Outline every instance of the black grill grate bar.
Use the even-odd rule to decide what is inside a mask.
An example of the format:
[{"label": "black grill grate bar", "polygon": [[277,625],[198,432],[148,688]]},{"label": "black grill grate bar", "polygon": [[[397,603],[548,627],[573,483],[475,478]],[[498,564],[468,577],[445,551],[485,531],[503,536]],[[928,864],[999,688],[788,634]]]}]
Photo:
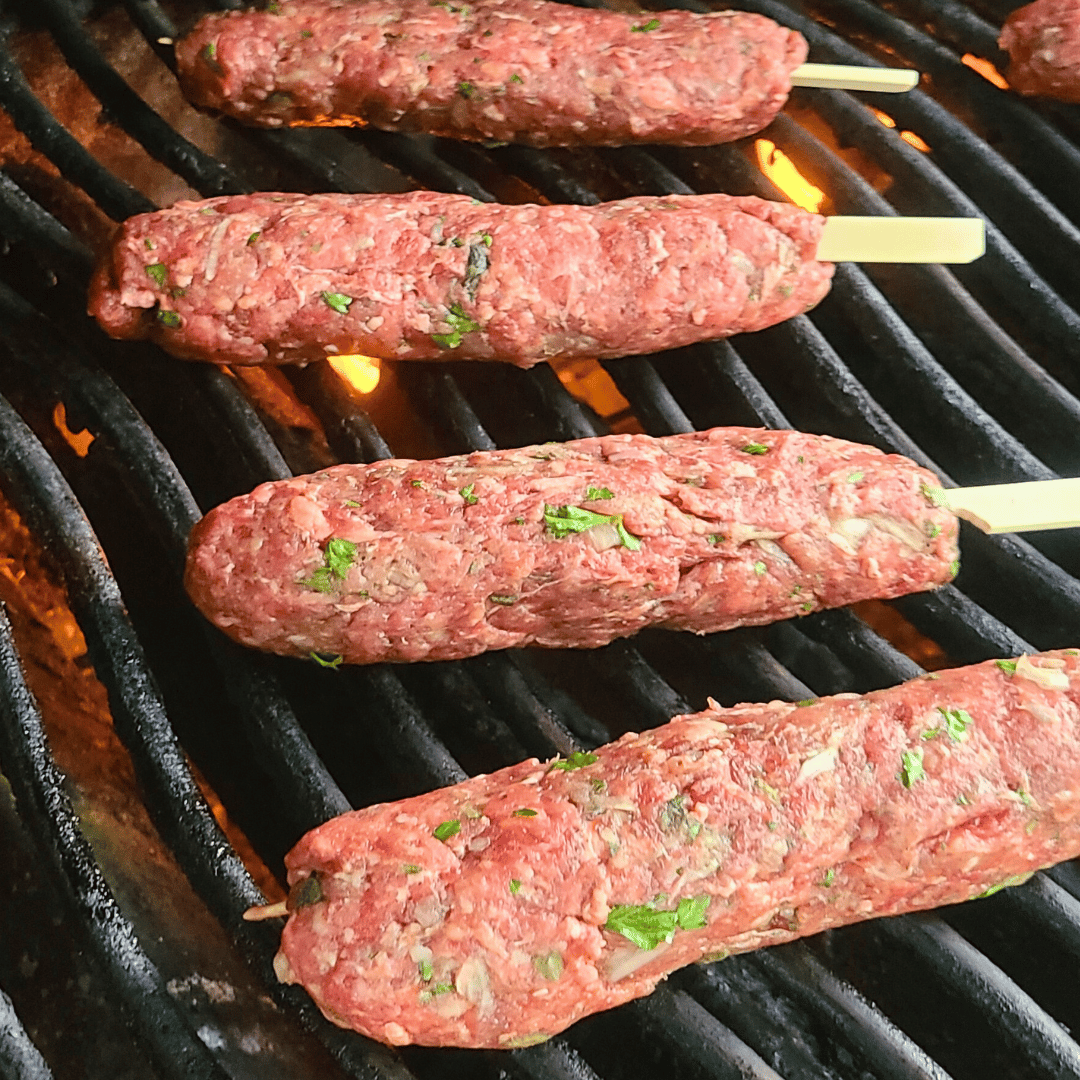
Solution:
[{"label": "black grill grate bar", "polygon": [[135,139],[155,158],[198,190],[210,195],[237,194],[252,190],[225,166],[180,135],[136,94],[105,60],[83,27],[73,7],[61,0],[40,0],[50,31],[68,62],[102,103],[116,123]]},{"label": "black grill grate bar", "polygon": [[46,1062],[31,1040],[20,1020],[11,999],[0,988],[0,1072],[10,1080],[53,1080],[53,1075]]},{"label": "black grill grate bar", "polygon": [[[74,926],[117,994],[150,1057],[166,1076],[225,1080],[225,1072],[182,1019],[167,992],[160,974],[144,953],[129,922],[124,918],[99,870],[63,787],[63,777],[53,763],[37,707],[25,684],[6,615],[0,612],[0,748],[4,761],[4,772],[11,784],[25,822],[74,913]],[[15,436],[12,429],[23,426],[8,404],[0,399],[0,423],[3,427],[1,455],[8,458],[14,439],[28,449],[33,438],[25,428]]]},{"label": "black grill grate bar", "polygon": [[1045,1011],[957,932],[936,916],[920,915],[899,919],[878,920],[875,930],[918,959],[938,985],[994,1017],[996,1032],[1015,1061],[1024,1062],[1034,1075],[1051,1076],[1061,1079],[1080,1077],[1080,1048]]},{"label": "black grill grate bar", "polygon": [[154,209],[154,205],[137,191],[99,164],[44,106],[32,91],[7,48],[5,41],[0,46],[0,103],[20,132],[24,134],[36,150],[48,158],[64,175],[77,184],[111,217],[118,220],[134,214]]},{"label": "black grill grate bar", "polygon": [[992,62],[998,62],[1003,55],[997,47],[999,28],[981,17],[967,5],[948,0],[908,0],[905,6],[908,16],[917,18],[920,24],[932,30],[936,38],[952,46],[959,52],[970,52]]},{"label": "black grill grate bar", "polygon": [[695,427],[657,372],[650,356],[623,358],[615,361],[606,361],[601,364],[620,391],[631,403],[637,417],[647,431],[655,435],[662,435],[691,432]]},{"label": "black grill grate bar", "polygon": [[0,233],[9,243],[26,243],[28,252],[50,270],[78,281],[85,281],[89,274],[92,258],[90,251],[53,217],[36,204],[6,173],[0,171]]}]

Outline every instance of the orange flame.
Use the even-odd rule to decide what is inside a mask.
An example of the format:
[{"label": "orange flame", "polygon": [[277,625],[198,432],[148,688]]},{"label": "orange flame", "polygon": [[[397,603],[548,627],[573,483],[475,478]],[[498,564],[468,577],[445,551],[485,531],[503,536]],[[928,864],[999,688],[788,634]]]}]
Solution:
[{"label": "orange flame", "polygon": [[380,380],[381,372],[381,363],[380,359],[359,355],[327,356],[327,358],[332,368],[355,389],[362,394],[368,394],[375,390]]},{"label": "orange flame", "polygon": [[881,111],[871,106],[870,110],[878,120],[880,123],[889,128],[896,128],[896,122],[892,117]]},{"label": "orange flame", "polygon": [[929,153],[931,150],[930,146],[920,137],[912,131],[906,130],[900,133],[900,137],[906,142],[925,153]]},{"label": "orange flame", "polygon": [[961,62],[1001,89],[1009,89],[1009,84],[994,65],[987,60],[968,53],[961,57]]},{"label": "orange flame", "polygon": [[826,199],[825,193],[808,181],[798,170],[789,157],[776,147],[774,143],[765,139],[757,139],[754,144],[759,167],[766,176],[797,205],[806,210],[817,213]]},{"label": "orange flame", "polygon": [[67,423],[66,408],[63,402],[58,402],[53,411],[52,419],[57,429],[78,457],[85,458],[89,452],[90,447],[96,437],[86,428],[78,432],[72,432]]}]

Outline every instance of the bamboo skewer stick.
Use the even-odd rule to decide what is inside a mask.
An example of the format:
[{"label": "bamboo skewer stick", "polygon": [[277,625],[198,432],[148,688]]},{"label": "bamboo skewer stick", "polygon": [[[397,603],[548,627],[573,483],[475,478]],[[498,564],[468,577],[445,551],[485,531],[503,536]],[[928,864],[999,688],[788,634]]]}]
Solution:
[{"label": "bamboo skewer stick", "polygon": [[1053,480],[945,489],[926,486],[924,492],[937,506],[944,507],[988,533],[1002,533],[1076,527],[1080,526],[1080,477]]},{"label": "bamboo skewer stick", "polygon": [[907,69],[864,67],[844,65],[805,63],[795,69],[791,77],[791,86],[833,89],[858,90],[897,93],[911,91],[917,84],[920,77],[919,72]]},{"label": "bamboo skewer stick", "polygon": [[985,252],[985,233],[983,220],[976,218],[944,218],[835,216],[827,219],[817,252],[819,261],[838,262],[899,263],[968,263],[980,257]]}]

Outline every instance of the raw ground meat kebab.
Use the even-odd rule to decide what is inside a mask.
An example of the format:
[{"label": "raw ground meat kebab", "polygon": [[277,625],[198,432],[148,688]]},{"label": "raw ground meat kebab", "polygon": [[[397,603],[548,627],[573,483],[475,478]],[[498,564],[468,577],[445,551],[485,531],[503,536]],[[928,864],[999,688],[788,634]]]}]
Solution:
[{"label": "raw ground meat kebab", "polygon": [[546,764],[528,762],[401,802],[372,806],[331,820],[305,836],[287,857],[290,914],[274,966],[283,981],[301,983],[330,1020],[391,1044],[513,1048],[541,1042],[585,1015],[643,996],[675,968],[812,934],[831,926],[963,901],[1016,884],[1036,870],[1080,854],[1080,653],[1069,650],[933,673],[889,690],[802,702],[710,708],[596,750]]},{"label": "raw ground meat kebab", "polygon": [[336,466],[311,475],[268,483],[211,511],[192,532],[185,580],[198,608],[223,631],[246,645],[294,656],[325,653],[351,663],[456,659],[507,646],[596,647],[650,625],[703,633],[807,614],[821,608],[930,589],[949,581],[957,571],[957,520],[926,495],[938,479],[906,458],[830,437],[763,429],[719,428],[675,436],[615,435],[426,461],[394,460]]},{"label": "raw ground meat kebab", "polygon": [[720,194],[629,198],[596,206],[487,204],[461,196],[422,191],[396,195],[268,194],[219,197],[133,217],[123,223],[93,278],[88,308],[107,332],[118,338],[150,338],[175,357],[235,364],[304,362],[337,353],[356,353],[388,359],[498,359],[526,367],[555,356],[608,358],[656,351],[770,326],[818,304],[829,288],[834,266],[815,257],[826,219],[785,204]]},{"label": "raw ground meat kebab", "polygon": [[282,0],[262,10],[207,15],[175,49],[182,86],[193,102],[257,125],[369,123],[381,129],[417,131],[466,139],[523,142],[538,146],[655,143],[695,145],[725,142],[759,131],[780,111],[791,88],[791,74],[806,58],[807,46],[801,35],[755,14],[729,11],[701,14],[678,10],[632,14],[536,0],[469,0],[433,3],[428,0]]},{"label": "raw ground meat kebab", "polygon": [[1011,55],[1007,76],[1012,88],[1025,95],[1043,96],[1080,104],[1080,4],[1075,0],[1037,0],[1032,3],[1013,11],[1005,22],[999,41],[1000,47]]}]

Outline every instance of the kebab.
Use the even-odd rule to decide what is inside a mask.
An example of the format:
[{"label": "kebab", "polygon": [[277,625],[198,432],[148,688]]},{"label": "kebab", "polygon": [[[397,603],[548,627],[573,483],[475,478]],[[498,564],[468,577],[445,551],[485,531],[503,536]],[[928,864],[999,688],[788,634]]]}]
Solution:
[{"label": "kebab", "polygon": [[1080,103],[1080,7],[1075,0],[1038,0],[1012,12],[1004,24],[998,45],[1009,54],[1008,80],[1013,89],[1024,95],[1045,96],[1073,103]]},{"label": "kebab", "polygon": [[820,85],[907,91],[919,80],[917,72],[803,64],[808,48],[802,36],[759,15],[730,11],[702,14],[673,10],[635,15],[537,0],[367,0],[361,3],[332,0],[285,0],[261,10],[206,15],[175,50],[181,84],[192,102],[254,125],[364,125],[483,141],[522,142],[537,146],[660,143],[699,145],[730,141],[763,129],[783,106],[792,85]]},{"label": "kebab", "polygon": [[830,437],[761,429],[719,428],[673,436],[617,435],[423,461],[395,460],[335,466],[311,475],[268,483],[211,511],[191,533],[185,581],[195,605],[217,626],[242,644],[331,664],[458,659],[492,649],[526,646],[595,648],[649,625],[704,633],[809,614],[818,609],[935,588],[958,572],[957,523],[933,474],[900,456]]},{"label": "kebab", "polygon": [[[833,270],[829,260],[851,258],[965,261],[982,252],[982,223],[979,219],[823,218],[785,204],[720,194],[629,198],[596,206],[487,204],[462,196],[416,191],[398,195],[268,194],[219,197],[133,217],[124,223],[92,278],[89,307],[105,331],[117,338],[148,338],[180,358],[239,364],[304,362],[329,355],[358,353],[385,359],[499,359],[526,367],[555,356],[608,358],[672,348],[768,326],[808,310],[826,295]],[[909,241],[897,255],[876,231],[889,228]],[[963,252],[952,246],[957,227],[972,241]]]},{"label": "kebab", "polygon": [[926,675],[892,689],[799,702],[709,708],[597,749],[541,764],[536,759],[427,794],[342,815],[308,833],[287,856],[288,902],[249,911],[250,919],[288,915],[274,968],[282,982],[303,984],[328,1019],[388,1044],[513,1048],[542,1042],[582,1017],[647,994],[673,970],[876,916],[894,915],[990,895],[1080,851],[1080,652],[1065,650]]}]

